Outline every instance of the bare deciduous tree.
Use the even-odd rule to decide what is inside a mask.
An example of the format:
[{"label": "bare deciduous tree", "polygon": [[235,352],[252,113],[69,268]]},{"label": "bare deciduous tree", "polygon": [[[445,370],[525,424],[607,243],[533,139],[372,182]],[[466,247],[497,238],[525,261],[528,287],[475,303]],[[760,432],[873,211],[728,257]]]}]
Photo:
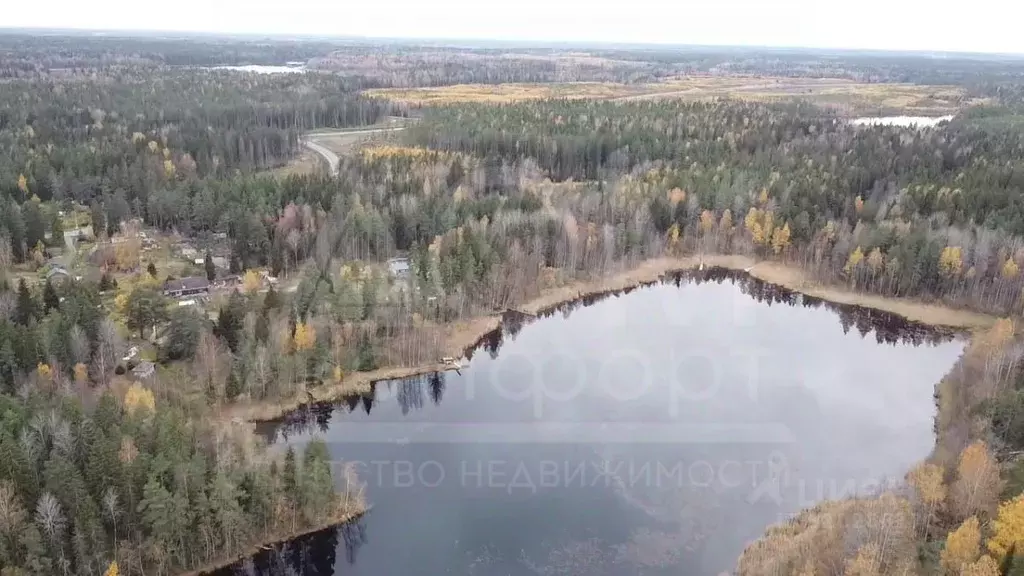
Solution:
[{"label": "bare deciduous tree", "polygon": [[59,502],[51,493],[45,492],[40,498],[37,504],[35,516],[35,520],[40,529],[52,542],[57,543],[62,538],[65,527],[65,518]]}]

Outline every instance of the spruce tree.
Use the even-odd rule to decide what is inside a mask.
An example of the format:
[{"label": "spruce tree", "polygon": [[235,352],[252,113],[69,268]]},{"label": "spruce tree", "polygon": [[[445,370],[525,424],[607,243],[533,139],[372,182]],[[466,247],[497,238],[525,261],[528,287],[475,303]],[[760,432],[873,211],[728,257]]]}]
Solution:
[{"label": "spruce tree", "polygon": [[18,288],[17,305],[15,315],[15,319],[17,323],[27,326],[31,321],[37,318],[37,305],[24,279],[20,279]]},{"label": "spruce tree", "polygon": [[204,264],[206,276],[209,282],[213,282],[216,277],[216,270],[211,252],[208,249],[205,254],[204,260]]},{"label": "spruce tree", "polygon": [[50,311],[59,309],[60,305],[60,300],[51,281],[47,280],[45,284],[43,295],[44,312],[49,313]]}]

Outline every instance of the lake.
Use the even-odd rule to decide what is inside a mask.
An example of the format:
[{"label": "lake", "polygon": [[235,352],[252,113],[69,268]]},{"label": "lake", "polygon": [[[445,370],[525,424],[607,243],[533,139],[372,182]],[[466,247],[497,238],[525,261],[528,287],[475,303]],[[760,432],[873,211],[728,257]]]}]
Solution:
[{"label": "lake", "polygon": [[901,477],[933,448],[934,387],[961,354],[964,342],[951,331],[930,329],[878,311],[828,304],[724,270],[711,269],[629,291],[557,307],[537,320],[508,312],[502,329],[484,339],[462,371],[376,384],[372,395],[307,408],[280,422],[260,424],[259,431],[275,442],[302,444],[315,435],[325,438],[335,458],[356,463],[373,509],[358,522],[303,538],[218,573],[337,575],[459,574],[548,575],[715,574],[733,569],[740,551],[768,527],[823,499],[872,494]]},{"label": "lake", "polygon": [[263,74],[290,73],[300,73],[307,72],[304,63],[295,63],[291,62],[284,66],[276,65],[243,65],[235,66],[231,65],[217,66],[207,68],[214,70],[229,70],[258,73]]},{"label": "lake", "polygon": [[939,123],[952,120],[955,115],[947,115],[938,117],[906,116],[878,117],[868,117],[852,119],[850,123],[854,125],[887,125],[908,127],[913,126],[924,128],[937,126]]}]

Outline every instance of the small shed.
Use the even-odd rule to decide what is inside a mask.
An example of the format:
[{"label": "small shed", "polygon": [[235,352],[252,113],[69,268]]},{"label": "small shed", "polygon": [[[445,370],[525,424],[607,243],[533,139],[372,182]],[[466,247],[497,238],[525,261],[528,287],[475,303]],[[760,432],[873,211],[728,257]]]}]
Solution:
[{"label": "small shed", "polygon": [[132,369],[132,373],[135,378],[142,380],[151,378],[155,373],[155,364],[148,361],[143,361],[134,368]]}]

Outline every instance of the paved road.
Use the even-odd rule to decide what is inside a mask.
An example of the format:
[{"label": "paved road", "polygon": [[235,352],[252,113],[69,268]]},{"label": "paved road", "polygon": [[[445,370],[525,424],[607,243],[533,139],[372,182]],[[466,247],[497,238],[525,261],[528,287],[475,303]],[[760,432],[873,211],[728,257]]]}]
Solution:
[{"label": "paved road", "polygon": [[[323,157],[329,165],[331,174],[336,177],[339,171],[340,159],[338,155],[334,152],[316,141],[316,139],[334,137],[359,136],[379,133],[394,132],[404,130],[405,126],[393,126],[373,129],[357,130],[342,130],[330,132],[318,132],[306,135],[302,140],[302,145]],[[359,139],[354,138],[353,143]]]}]

